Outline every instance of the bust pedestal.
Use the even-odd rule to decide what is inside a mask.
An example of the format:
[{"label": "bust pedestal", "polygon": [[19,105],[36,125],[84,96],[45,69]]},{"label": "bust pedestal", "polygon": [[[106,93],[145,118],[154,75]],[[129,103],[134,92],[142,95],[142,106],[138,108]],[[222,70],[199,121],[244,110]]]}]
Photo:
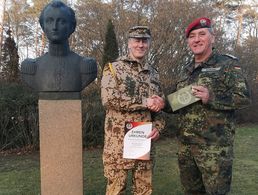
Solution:
[{"label": "bust pedestal", "polygon": [[93,81],[97,75],[97,64],[95,59],[81,56],[70,50],[68,37],[75,31],[76,25],[76,19],[74,10],[62,2],[63,1],[52,1],[45,6],[41,12],[39,19],[40,24],[49,42],[49,51],[43,55],[33,59],[27,59],[22,62],[21,67],[21,75],[24,82],[30,87],[39,93],[39,119],[40,141],[41,195],[83,195],[83,189],[82,136],[81,92],[81,91]]},{"label": "bust pedestal", "polygon": [[83,182],[82,139],[82,123],[81,104],[81,100],[39,100],[39,119],[40,141],[40,154],[41,188],[41,195],[83,195]]}]

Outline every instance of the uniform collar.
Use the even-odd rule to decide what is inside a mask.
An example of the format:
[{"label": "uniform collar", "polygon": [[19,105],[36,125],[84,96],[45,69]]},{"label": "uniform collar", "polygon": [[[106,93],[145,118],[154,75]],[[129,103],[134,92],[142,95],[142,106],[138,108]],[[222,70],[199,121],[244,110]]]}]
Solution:
[{"label": "uniform collar", "polygon": [[218,52],[217,50],[213,49],[212,53],[208,59],[204,62],[203,63],[204,65],[209,66],[216,64],[218,60],[218,58],[217,58],[219,53]]},{"label": "uniform collar", "polygon": [[141,63],[131,58],[129,57],[131,56],[126,55],[121,57],[120,57],[116,60],[119,61],[124,61],[128,62],[129,65],[133,67],[136,66],[140,67],[142,70],[142,71],[146,70],[150,70],[150,65],[145,61],[147,60],[143,60]]},{"label": "uniform collar", "polygon": [[186,68],[189,72],[193,72],[195,69],[199,68],[208,67],[206,66],[211,66],[217,63],[218,59],[217,60],[218,53],[219,52],[215,49],[214,48],[211,54],[207,60],[201,63],[200,64],[199,66],[195,68],[195,61],[193,57],[192,61],[186,66]]}]

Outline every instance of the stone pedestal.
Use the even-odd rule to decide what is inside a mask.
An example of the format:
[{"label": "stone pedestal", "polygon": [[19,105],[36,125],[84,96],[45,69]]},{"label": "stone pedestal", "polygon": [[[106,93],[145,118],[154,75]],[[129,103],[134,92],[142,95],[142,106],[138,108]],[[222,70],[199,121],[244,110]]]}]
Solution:
[{"label": "stone pedestal", "polygon": [[39,100],[39,119],[40,141],[40,154],[41,188],[41,195],[83,195],[83,178],[82,143],[82,127],[81,100]]}]

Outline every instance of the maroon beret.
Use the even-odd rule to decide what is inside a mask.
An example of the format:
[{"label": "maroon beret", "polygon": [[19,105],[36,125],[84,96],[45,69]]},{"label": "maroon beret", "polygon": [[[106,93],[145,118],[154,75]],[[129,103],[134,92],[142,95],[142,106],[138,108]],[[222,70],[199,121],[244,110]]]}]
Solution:
[{"label": "maroon beret", "polygon": [[189,24],[185,32],[186,37],[187,39],[191,31],[202,28],[211,28],[211,21],[210,19],[205,17],[203,17],[195,19],[192,23]]}]

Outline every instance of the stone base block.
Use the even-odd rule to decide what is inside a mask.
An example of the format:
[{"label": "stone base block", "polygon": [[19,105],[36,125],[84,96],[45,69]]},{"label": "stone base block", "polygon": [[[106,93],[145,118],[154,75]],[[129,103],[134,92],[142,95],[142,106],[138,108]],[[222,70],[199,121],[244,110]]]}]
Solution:
[{"label": "stone base block", "polygon": [[41,195],[83,195],[83,178],[82,143],[82,127],[81,100],[39,100],[39,119],[40,141],[40,154],[41,188]]}]

